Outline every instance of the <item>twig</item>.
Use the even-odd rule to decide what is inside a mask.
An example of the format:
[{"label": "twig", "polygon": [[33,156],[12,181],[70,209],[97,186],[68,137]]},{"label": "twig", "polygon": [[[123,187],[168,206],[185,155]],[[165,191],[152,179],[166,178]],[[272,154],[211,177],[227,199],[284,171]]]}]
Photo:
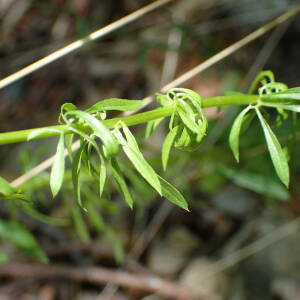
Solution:
[{"label": "twig", "polygon": [[90,34],[82,39],[76,41],[70,44],[65,47],[60,49],[41,59],[28,66],[5,78],[0,81],[0,89],[1,89],[10,84],[37,70],[62,57],[80,48],[90,42],[100,38],[112,32],[117,29],[134,21],[148,13],[166,4],[172,0],[158,0],[112,23]]},{"label": "twig", "polygon": [[157,212],[152,219],[150,223],[144,232],[142,233],[134,244],[133,248],[131,250],[129,255],[135,258],[135,259],[139,259],[140,257],[153,239],[159,230],[161,226],[170,213],[172,209],[174,206],[172,205],[168,202],[163,202],[159,208]]},{"label": "twig", "polygon": [[249,86],[251,82],[254,78],[257,73],[262,70],[267,61],[286,31],[290,25],[292,21],[291,19],[279,25],[272,33],[268,39],[258,55],[257,55],[255,60],[242,83],[242,90],[246,90]]},{"label": "twig", "polygon": [[287,12],[281,15],[272,21],[261,27],[245,37],[215,55],[214,55],[205,61],[179,77],[162,88],[162,92],[165,92],[170,89],[180,85],[198,74],[204,70],[205,70],[217,62],[230,55],[243,47],[266,33],[271,30],[278,25],[297,15],[300,11],[300,5],[298,5],[293,8]]},{"label": "twig", "polygon": [[133,289],[139,291],[156,293],[168,297],[172,297],[172,299],[185,300],[192,300],[193,298],[187,290],[171,282],[162,279],[156,276],[146,276],[130,274],[130,273],[122,271],[114,271],[109,269],[98,267],[88,267],[82,268],[57,265],[27,264],[23,263],[9,263],[0,265],[0,276],[33,278],[40,279],[62,278],[82,282],[87,282],[97,284],[101,284],[110,283],[125,288]]},{"label": "twig", "polygon": [[[162,86],[174,79],[177,67],[179,55],[178,49],[179,49],[182,39],[182,33],[178,28],[174,28],[170,30],[168,40],[168,44],[169,50],[166,51],[164,62],[162,69],[161,80],[161,86]],[[175,20],[179,19],[182,23],[186,16],[182,15],[180,17],[175,15],[174,18]]]},{"label": "twig", "polygon": [[[271,22],[263,26],[258,29],[237,42],[226,48],[220,52],[208,59],[189,71],[178,77],[178,78],[161,88],[161,91],[164,92],[172,88],[179,86],[190,79],[202,72],[216,63],[220,61],[224,58],[235,52],[264,34],[271,30],[276,26],[284,22],[293,17],[300,12],[300,5],[298,5],[289,11],[283,14]],[[49,168],[51,166],[55,156],[53,156],[47,159],[47,163],[43,162],[28,172],[19,177],[12,182],[12,186],[17,187],[24,183],[35,176]],[[144,99],[144,107],[148,105],[153,99],[150,95]],[[78,149],[78,144],[75,148],[76,149]],[[134,112],[129,113],[133,114]]]},{"label": "twig", "polygon": [[215,263],[214,264],[212,273],[207,274],[207,278],[215,275],[235,265],[241,261],[247,258],[256,254],[256,253],[261,251],[275,243],[285,238],[291,234],[299,230],[300,226],[300,217],[293,220],[274,230],[270,233],[257,240],[251,244],[232,253],[226,256]]}]

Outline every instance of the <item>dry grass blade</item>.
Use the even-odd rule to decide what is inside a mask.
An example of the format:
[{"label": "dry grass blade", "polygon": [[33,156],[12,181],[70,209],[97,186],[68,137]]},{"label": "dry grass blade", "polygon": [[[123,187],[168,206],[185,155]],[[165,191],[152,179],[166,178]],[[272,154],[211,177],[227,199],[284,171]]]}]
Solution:
[{"label": "dry grass blade", "polygon": [[86,282],[93,283],[97,285],[108,283],[114,284],[121,287],[131,289],[137,291],[145,291],[155,293],[170,298],[168,299],[189,300],[194,299],[189,292],[182,287],[176,284],[156,276],[149,275],[149,276],[138,274],[134,274],[122,271],[115,271],[110,269],[98,267],[73,267],[57,265],[28,264],[16,263],[9,263],[0,265],[0,275],[3,276],[40,279],[55,279],[60,278],[80,282]]},{"label": "dry grass blade", "polygon": [[274,244],[294,233],[298,231],[300,226],[300,219],[299,217],[277,228],[270,233],[257,240],[249,245],[234,252],[226,256],[215,263],[214,262],[214,267],[211,273],[207,274],[207,278],[215,275],[233,266],[247,258],[256,254],[257,253]]},{"label": "dry grass blade", "polygon": [[300,5],[298,5],[293,8],[287,12],[281,15],[272,21],[261,27],[245,37],[228,47],[216,54],[197,66],[182,75],[162,88],[162,92],[165,92],[170,89],[178,86],[205,70],[211,66],[240,49],[244,46],[248,44],[266,33],[271,30],[278,25],[288,20],[296,15],[300,12]]},{"label": "dry grass blade", "polygon": [[[281,15],[272,21],[261,27],[245,37],[228,47],[213,56],[187,72],[177,78],[168,84],[161,88],[161,91],[164,92],[172,88],[179,86],[190,79],[202,72],[223,59],[227,57],[248,44],[258,38],[265,34],[271,30],[278,25],[292,18],[297,15],[300,11],[300,5],[297,5],[287,12]],[[19,186],[27,181],[33,177],[44,171],[52,165],[53,157],[50,157],[47,161],[43,162],[28,172],[19,177],[10,184],[15,187]],[[148,105],[153,99],[150,95],[144,99],[144,107]],[[78,149],[78,145],[73,145],[74,150]],[[129,112],[132,114],[136,112]]]},{"label": "dry grass blade", "polygon": [[166,4],[172,0],[158,0],[112,23],[90,34],[82,39],[76,41],[70,44],[65,47],[60,49],[41,59],[28,66],[5,78],[0,81],[0,89],[1,89],[14,82],[37,70],[66,55],[84,46],[89,42],[100,38],[118,29],[134,21],[148,13]]}]

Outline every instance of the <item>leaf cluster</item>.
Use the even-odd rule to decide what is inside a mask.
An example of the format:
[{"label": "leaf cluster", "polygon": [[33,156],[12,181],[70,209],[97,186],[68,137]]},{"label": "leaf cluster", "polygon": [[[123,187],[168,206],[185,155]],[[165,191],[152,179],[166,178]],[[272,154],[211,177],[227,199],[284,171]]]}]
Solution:
[{"label": "leaf cluster", "polygon": [[250,112],[254,110],[262,127],[269,153],[276,173],[283,184],[288,188],[290,179],[289,173],[288,158],[285,152],[281,146],[276,136],[267,121],[264,115],[266,113],[264,109],[266,107],[275,108],[278,114],[284,114],[285,110],[290,111],[299,112],[300,88],[295,88],[289,89],[284,83],[276,82],[273,73],[270,71],[263,71],[257,75],[250,87],[248,93],[251,94],[257,91],[260,97],[256,103],[251,104],[241,111],[234,121],[229,137],[229,143],[235,158],[239,163],[239,138],[242,127],[246,120],[250,118]]}]

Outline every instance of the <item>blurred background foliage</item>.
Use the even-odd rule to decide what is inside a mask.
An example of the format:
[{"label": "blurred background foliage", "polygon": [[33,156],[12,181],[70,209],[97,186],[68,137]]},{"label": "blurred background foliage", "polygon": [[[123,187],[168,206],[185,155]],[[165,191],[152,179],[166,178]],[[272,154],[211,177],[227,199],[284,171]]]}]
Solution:
[{"label": "blurred background foliage", "polygon": [[[79,208],[74,198],[70,172],[66,172],[63,191],[53,200],[48,186],[49,172],[44,172],[22,186],[31,201],[0,201],[0,215],[4,222],[0,228],[2,261],[21,261],[32,262],[32,257],[39,260],[81,266],[99,265],[132,270],[126,263],[129,254],[147,270],[179,283],[193,292],[199,300],[203,295],[208,299],[298,299],[300,282],[299,259],[300,240],[295,229],[284,241],[256,253],[250,258],[235,264],[226,272],[220,272],[213,276],[205,286],[200,285],[213,266],[229,254],[254,241],[297,216],[300,210],[299,199],[299,121],[292,114],[288,119],[274,120],[274,130],[289,152],[292,179],[290,190],[286,190],[274,173],[258,122],[252,122],[241,136],[241,162],[236,164],[228,146],[229,129],[240,108],[230,107],[222,110],[208,109],[209,131],[200,148],[194,152],[172,151],[169,166],[164,176],[184,194],[190,204],[190,213],[163,202],[133,170],[125,159],[121,166],[126,172],[136,204],[132,212],[124,203],[109,180],[105,194],[99,200],[96,181],[83,175],[82,193],[88,213]],[[160,87],[290,8],[295,1],[281,0],[241,1],[223,0],[176,0],[136,21],[20,80],[0,91],[0,124],[1,132],[56,124],[61,103],[72,102],[82,109],[102,99],[113,97],[139,99],[158,91]],[[2,0],[0,4],[1,32],[0,55],[0,78],[4,77],[69,43],[151,2],[127,0],[98,1],[94,0]],[[256,74],[263,69],[271,69],[278,79],[291,87],[300,86],[299,66],[300,62],[299,45],[300,21],[298,17],[235,53],[185,84],[203,97],[215,96],[231,91],[245,91]],[[36,281],[34,287],[21,285],[12,291],[8,288],[16,283],[3,277],[0,294],[9,297],[42,297],[45,288],[50,286],[52,298],[40,299],[141,299],[148,294],[121,289],[108,298],[102,286],[89,284],[77,285],[71,281],[57,282]],[[54,153],[56,141],[50,139],[23,144],[0,147],[1,176],[11,181]],[[143,152],[154,168],[162,173],[160,156],[161,144],[166,133],[165,123],[149,139],[143,141],[144,126],[135,126],[134,131],[137,140],[141,141]],[[22,252],[10,247],[11,243],[17,246]],[[17,237],[7,236],[7,232],[15,233]],[[20,237],[26,241],[20,246]]]}]

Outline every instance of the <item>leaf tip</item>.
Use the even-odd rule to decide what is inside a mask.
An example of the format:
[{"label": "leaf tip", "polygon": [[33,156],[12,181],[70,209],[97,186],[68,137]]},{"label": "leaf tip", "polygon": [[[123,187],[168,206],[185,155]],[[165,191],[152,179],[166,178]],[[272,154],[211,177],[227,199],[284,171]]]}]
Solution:
[{"label": "leaf tip", "polygon": [[240,159],[239,158],[239,154],[234,154],[234,157],[237,163],[239,163]]}]

